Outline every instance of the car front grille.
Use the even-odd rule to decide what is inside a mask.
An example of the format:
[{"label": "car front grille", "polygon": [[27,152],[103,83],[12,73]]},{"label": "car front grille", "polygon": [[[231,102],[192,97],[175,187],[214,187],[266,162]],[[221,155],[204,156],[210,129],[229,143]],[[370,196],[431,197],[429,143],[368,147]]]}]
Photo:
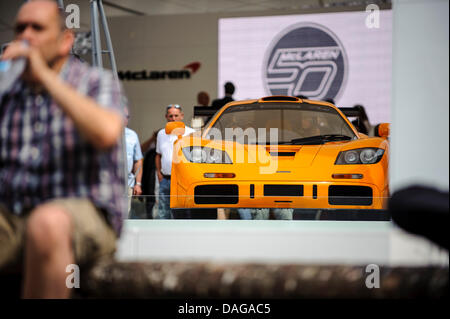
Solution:
[{"label": "car front grille", "polygon": [[265,186],[264,184],[264,196],[292,196],[294,197],[299,196],[303,196],[303,185],[270,185],[266,184]]},{"label": "car front grille", "polygon": [[236,204],[239,202],[239,198],[238,185],[230,184],[232,185],[199,185],[194,188],[194,200],[195,204]]},{"label": "car front grille", "polygon": [[329,204],[334,205],[347,205],[364,206],[368,206],[372,205],[373,197],[373,192],[371,187],[365,186],[334,185],[330,185],[328,191],[328,200]]}]

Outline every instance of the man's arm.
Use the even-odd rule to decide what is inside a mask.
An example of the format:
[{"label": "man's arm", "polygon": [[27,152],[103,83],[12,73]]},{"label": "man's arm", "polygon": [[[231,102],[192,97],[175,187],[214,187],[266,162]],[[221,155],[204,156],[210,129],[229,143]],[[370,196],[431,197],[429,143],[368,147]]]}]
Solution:
[{"label": "man's arm", "polygon": [[100,149],[105,149],[114,146],[117,142],[123,129],[123,120],[118,113],[106,109],[97,104],[92,98],[82,95],[61,80],[57,73],[50,69],[46,70],[41,77],[43,85],[58,104],[74,122],[81,134],[96,147]]},{"label": "man's arm", "polygon": [[143,168],[143,159],[141,159],[136,161],[135,160],[133,167],[133,174],[135,175],[135,179],[136,183],[133,190],[133,195],[141,195],[142,193],[142,189],[141,185],[143,172],[142,166]]},{"label": "man's arm", "polygon": [[100,149],[106,149],[116,144],[123,130],[123,120],[118,113],[106,109],[95,102],[92,98],[82,95],[70,86],[62,81],[57,72],[49,67],[43,58],[40,52],[35,48],[22,46],[19,42],[13,42],[8,47],[1,59],[13,59],[22,56],[28,58],[28,66],[29,72],[36,83],[43,86],[57,103],[74,122],[77,128],[80,132],[91,144]]},{"label": "man's arm", "polygon": [[155,163],[156,171],[158,178],[159,182],[161,182],[163,178],[161,170],[161,156],[158,152],[155,157]]}]

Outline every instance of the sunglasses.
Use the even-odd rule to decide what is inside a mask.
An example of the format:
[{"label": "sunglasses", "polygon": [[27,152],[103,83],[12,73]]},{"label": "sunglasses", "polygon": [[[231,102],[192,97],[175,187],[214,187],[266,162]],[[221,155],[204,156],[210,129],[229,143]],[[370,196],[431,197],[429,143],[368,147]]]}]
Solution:
[{"label": "sunglasses", "polygon": [[171,104],[167,106],[167,110],[171,109],[169,108],[173,108],[180,109],[181,111],[181,106],[178,104]]},{"label": "sunglasses", "polygon": [[27,28],[29,26],[35,31],[41,31],[45,28],[43,26],[37,23],[19,23],[14,26],[14,31],[16,34],[20,34],[24,32]]}]

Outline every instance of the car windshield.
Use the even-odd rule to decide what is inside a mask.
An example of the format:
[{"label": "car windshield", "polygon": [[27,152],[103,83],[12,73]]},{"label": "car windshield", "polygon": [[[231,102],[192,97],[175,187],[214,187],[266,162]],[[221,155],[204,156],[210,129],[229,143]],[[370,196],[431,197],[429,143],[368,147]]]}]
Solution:
[{"label": "car windshield", "polygon": [[227,108],[206,132],[205,137],[230,141],[236,141],[245,144],[270,144],[321,144],[332,141],[349,140],[356,138],[355,134],[347,123],[337,111],[331,107],[305,103],[253,103],[255,104],[237,105]]}]

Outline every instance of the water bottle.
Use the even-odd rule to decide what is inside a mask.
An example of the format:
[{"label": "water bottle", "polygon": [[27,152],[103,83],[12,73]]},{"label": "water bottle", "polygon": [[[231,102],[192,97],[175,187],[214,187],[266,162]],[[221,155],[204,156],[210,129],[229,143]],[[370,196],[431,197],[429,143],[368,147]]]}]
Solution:
[{"label": "water bottle", "polygon": [[[17,79],[21,76],[25,69],[26,65],[26,58],[21,57],[11,60],[4,60],[0,61],[0,99],[5,94],[11,90],[13,86]],[[24,45],[28,45],[27,44],[24,40]]]}]

